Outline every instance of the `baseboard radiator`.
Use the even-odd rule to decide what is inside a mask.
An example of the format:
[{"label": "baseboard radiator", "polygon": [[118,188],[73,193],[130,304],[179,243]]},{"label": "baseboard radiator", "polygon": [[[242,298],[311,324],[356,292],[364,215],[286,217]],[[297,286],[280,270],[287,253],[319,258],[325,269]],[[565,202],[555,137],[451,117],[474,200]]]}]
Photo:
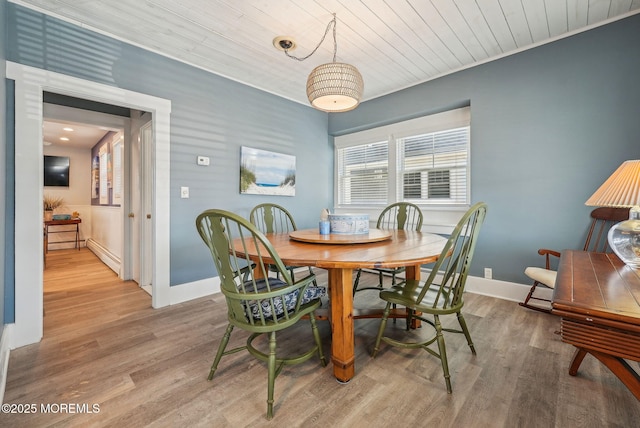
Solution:
[{"label": "baseboard radiator", "polygon": [[86,242],[86,247],[90,249],[98,258],[117,274],[120,275],[121,267],[121,262],[120,258],[115,255],[109,250],[93,239],[89,238]]}]

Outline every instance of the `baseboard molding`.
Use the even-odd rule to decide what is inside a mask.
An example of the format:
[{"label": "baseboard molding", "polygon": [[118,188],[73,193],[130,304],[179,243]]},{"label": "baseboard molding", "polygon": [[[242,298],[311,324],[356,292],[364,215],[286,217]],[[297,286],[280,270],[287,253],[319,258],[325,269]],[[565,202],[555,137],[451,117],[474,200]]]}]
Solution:
[{"label": "baseboard molding", "polygon": [[[220,278],[217,276],[191,282],[175,285],[170,287],[170,303],[171,305],[185,302],[191,300],[211,295],[221,292],[220,282]],[[307,270],[307,267],[296,269],[296,272],[302,272]]]},{"label": "baseboard molding", "polygon": [[[522,284],[485,278],[468,276],[465,291],[471,293],[493,297],[516,302],[522,302],[525,298],[531,287],[531,285]],[[551,296],[550,290],[540,290],[539,295],[543,296],[543,292],[549,292],[549,299]]]},{"label": "baseboard molding", "polygon": [[121,268],[121,262],[120,258],[116,256],[109,250],[96,241],[89,237],[86,242],[86,247],[90,249],[99,259],[120,276]]},{"label": "baseboard molding", "polygon": [[[519,302],[523,301],[530,289],[531,285],[522,284],[478,277],[468,276],[465,291],[476,294],[488,296],[510,301]],[[220,281],[219,277],[212,277],[201,280],[177,285],[170,287],[170,304],[175,304],[180,303],[221,292],[220,291]],[[536,291],[537,295],[550,299],[552,290],[539,287],[541,289]],[[422,275],[423,280],[429,274],[429,270],[423,270]]]},{"label": "baseboard molding", "polygon": [[180,303],[218,293],[221,291],[219,277],[212,277],[188,283],[181,284],[170,287],[170,303],[171,305]]},{"label": "baseboard molding", "polygon": [[4,403],[4,395],[6,387],[6,381],[8,374],[8,366],[10,354],[10,348],[11,338],[13,331],[14,324],[5,324],[3,327],[0,338],[0,403]]},{"label": "baseboard molding", "polygon": [[[531,287],[531,285],[510,282],[471,276],[468,276],[465,291],[466,292],[498,298],[509,301],[520,302],[524,300]],[[550,299],[552,290],[548,289],[542,289],[544,287],[538,287],[542,290],[536,291],[537,295]],[[426,269],[421,269],[421,278],[424,280],[430,274],[430,270]],[[378,272],[368,269],[362,269],[365,271],[374,273]],[[404,277],[404,274],[400,274],[399,277]]]}]

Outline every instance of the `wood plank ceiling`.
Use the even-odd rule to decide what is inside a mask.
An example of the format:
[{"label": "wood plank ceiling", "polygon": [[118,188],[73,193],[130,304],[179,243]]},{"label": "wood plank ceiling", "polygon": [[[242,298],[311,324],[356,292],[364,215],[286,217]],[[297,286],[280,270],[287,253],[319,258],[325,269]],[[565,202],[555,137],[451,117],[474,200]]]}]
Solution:
[{"label": "wood plank ceiling", "polygon": [[170,0],[9,0],[16,3],[86,27],[294,101],[307,104],[305,89],[307,76],[314,67],[332,60],[333,48],[331,33],[313,56],[302,62],[292,60],[273,47],[272,41],[277,36],[287,35],[295,39],[297,48],[292,55],[306,56],[317,46],[333,13],[337,13],[337,61],[353,64],[361,71],[365,84],[364,101],[466,68],[545,43],[640,12],[640,0]]}]

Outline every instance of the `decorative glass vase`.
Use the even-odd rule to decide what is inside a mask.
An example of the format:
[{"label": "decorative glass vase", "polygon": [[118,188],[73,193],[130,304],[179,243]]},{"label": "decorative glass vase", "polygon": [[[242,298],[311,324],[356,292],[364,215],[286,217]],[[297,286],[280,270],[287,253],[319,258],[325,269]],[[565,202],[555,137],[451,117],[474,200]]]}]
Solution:
[{"label": "decorative glass vase", "polygon": [[44,213],[44,221],[51,221],[53,218],[53,210],[45,210]]},{"label": "decorative glass vase", "polygon": [[629,219],[616,224],[609,230],[608,237],[609,244],[617,256],[626,264],[631,267],[636,269],[640,268],[640,207],[636,206],[629,211]]}]

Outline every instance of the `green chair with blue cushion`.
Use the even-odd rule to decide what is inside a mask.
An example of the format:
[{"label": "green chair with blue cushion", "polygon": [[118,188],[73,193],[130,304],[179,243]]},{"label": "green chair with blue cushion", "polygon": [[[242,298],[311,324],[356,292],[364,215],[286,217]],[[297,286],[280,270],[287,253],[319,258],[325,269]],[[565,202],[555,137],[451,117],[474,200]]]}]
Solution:
[{"label": "green chair with blue cushion", "polygon": [[[245,349],[256,358],[267,363],[268,381],[267,419],[273,418],[274,389],[275,379],[285,365],[301,363],[318,354],[322,367],[326,365],[319,333],[316,324],[315,310],[321,305],[320,298],[326,295],[326,288],[313,285],[315,278],[313,274],[294,282],[291,275],[266,237],[250,222],[235,214],[227,211],[212,209],[203,212],[196,219],[197,230],[211,253],[220,279],[221,289],[227,303],[228,325],[219,345],[208,379],[212,380],[222,357]],[[276,333],[294,325],[304,316],[309,316],[314,344],[304,354],[283,358],[277,348]],[[250,333],[246,345],[226,350],[234,326]],[[258,248],[259,258],[252,260],[245,256],[248,250],[241,253],[235,250],[232,244],[237,238],[240,248]],[[252,342],[263,334],[268,334],[268,350],[262,350]],[[268,277],[269,265],[274,266],[278,272],[278,278]]]},{"label": "green chair with blue cushion", "polygon": [[[448,394],[452,392],[445,342],[443,332],[463,333],[474,356],[476,352],[469,331],[461,311],[463,307],[463,295],[467,277],[481,226],[485,219],[487,207],[485,203],[477,203],[469,209],[461,219],[450,236],[437,261],[434,265],[427,279],[423,283],[419,280],[408,280],[380,292],[379,297],[387,302],[374,346],[373,357],[379,352],[381,341],[393,346],[409,349],[423,349],[432,355],[440,359],[443,370]],[[418,319],[434,327],[434,335],[427,335],[421,330],[421,337],[428,336],[414,341],[402,341],[383,336],[392,304],[404,305],[408,310],[407,323],[414,319]],[[457,316],[460,329],[443,328],[439,317],[453,314]],[[437,351],[428,346],[435,342],[437,343]]]}]

